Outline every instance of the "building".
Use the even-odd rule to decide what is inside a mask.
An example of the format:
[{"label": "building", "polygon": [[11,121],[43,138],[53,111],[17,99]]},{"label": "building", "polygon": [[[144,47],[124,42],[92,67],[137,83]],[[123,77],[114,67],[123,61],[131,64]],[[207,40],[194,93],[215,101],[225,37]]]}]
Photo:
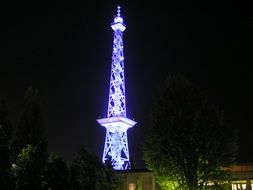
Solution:
[{"label": "building", "polygon": [[[139,169],[135,170],[121,170],[117,171],[122,181],[122,184],[120,190],[161,190],[161,189],[155,180],[153,173],[153,172],[146,169]],[[229,186],[231,190],[253,190],[253,163],[242,163],[240,164],[236,164],[230,167],[231,173],[231,178],[228,183],[230,184]]]},{"label": "building", "polygon": [[253,163],[240,163],[242,164],[238,164],[231,166],[232,177],[231,180],[231,189],[234,190],[253,190]]},{"label": "building", "polygon": [[122,184],[120,190],[159,190],[161,189],[157,183],[156,182],[154,177],[153,172],[150,171],[146,169],[135,169],[131,170],[121,170],[117,171],[122,181]]}]

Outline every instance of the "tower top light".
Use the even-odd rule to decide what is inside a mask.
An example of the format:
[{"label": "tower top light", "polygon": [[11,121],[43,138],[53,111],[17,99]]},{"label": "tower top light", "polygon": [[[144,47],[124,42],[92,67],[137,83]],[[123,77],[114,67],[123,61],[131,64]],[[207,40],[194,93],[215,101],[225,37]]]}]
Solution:
[{"label": "tower top light", "polygon": [[120,6],[118,6],[117,9],[118,9],[117,12],[117,16],[120,17]]},{"label": "tower top light", "polygon": [[125,24],[123,23],[123,19],[120,15],[121,9],[120,11],[120,6],[118,6],[117,9],[117,15],[114,19],[114,21],[111,26],[111,28],[115,31],[119,30],[119,31],[123,32],[126,28]]}]

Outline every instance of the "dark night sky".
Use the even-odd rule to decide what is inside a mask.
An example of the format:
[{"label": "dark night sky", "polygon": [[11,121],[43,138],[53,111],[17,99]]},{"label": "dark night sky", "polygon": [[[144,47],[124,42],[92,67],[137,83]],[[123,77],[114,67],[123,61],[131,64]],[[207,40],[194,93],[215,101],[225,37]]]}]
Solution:
[{"label": "dark night sky", "polygon": [[243,161],[253,161],[253,155],[249,153],[253,146],[252,134],[253,126],[251,118],[253,102],[252,97],[252,71],[250,67],[253,62],[252,50],[253,38],[253,20],[251,6],[242,1],[149,1],[93,1],[89,3],[85,1],[35,1],[27,1],[9,2],[2,6],[1,26],[0,91],[7,95],[12,123],[16,125],[18,114],[22,108],[24,91],[30,86],[38,88],[43,101],[43,111],[46,121],[46,132],[49,143],[49,150],[59,152],[67,161],[72,158],[80,144],[85,144],[89,151],[101,157],[104,144],[105,129],[99,126],[95,119],[106,116],[113,35],[110,25],[116,12],[116,6],[120,3],[127,28],[124,35],[125,72],[126,82],[127,110],[129,118],[133,118],[139,123],[133,128],[129,129],[128,133],[130,154],[131,158],[136,162],[138,167],[142,167],[140,146],[150,122],[149,117],[152,107],[152,100],[168,74],[180,73],[185,75],[207,92],[210,102],[217,104],[225,111],[225,116],[231,125],[240,129],[240,145],[238,160]]}]

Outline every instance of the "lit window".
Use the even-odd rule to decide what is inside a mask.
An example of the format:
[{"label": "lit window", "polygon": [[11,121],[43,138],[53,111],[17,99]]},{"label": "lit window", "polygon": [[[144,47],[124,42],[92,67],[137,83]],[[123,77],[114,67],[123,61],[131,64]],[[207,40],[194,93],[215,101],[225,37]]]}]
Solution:
[{"label": "lit window", "polygon": [[129,183],[129,187],[128,190],[136,190],[136,184],[134,183]]},{"label": "lit window", "polygon": [[232,190],[237,190],[236,184],[232,184]]}]

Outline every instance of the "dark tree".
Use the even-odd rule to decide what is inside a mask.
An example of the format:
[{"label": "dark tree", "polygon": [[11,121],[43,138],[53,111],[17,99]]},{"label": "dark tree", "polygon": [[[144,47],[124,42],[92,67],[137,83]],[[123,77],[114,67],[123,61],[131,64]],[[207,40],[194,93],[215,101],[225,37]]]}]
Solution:
[{"label": "dark tree", "polygon": [[26,91],[24,99],[24,107],[20,115],[16,131],[16,137],[12,145],[11,151],[12,153],[12,160],[15,161],[15,160],[20,153],[23,147],[25,147],[29,144],[30,144],[37,147],[38,154],[40,159],[46,161],[47,157],[47,141],[44,134],[44,127],[41,109],[41,99],[37,90],[35,90],[31,87]]},{"label": "dark tree", "polygon": [[38,190],[42,189],[42,182],[41,184],[42,178],[42,168],[43,166],[40,161],[37,148],[31,145],[27,145],[26,147],[22,149],[21,154],[19,154],[16,162],[14,167],[12,168],[15,184],[15,189],[18,190],[29,190],[34,189]]},{"label": "dark tree", "polygon": [[191,83],[182,74],[168,77],[158,97],[156,97],[152,114],[152,126],[150,129],[143,145],[143,149],[144,159],[147,165],[148,169],[153,170],[156,178],[158,182],[162,187],[167,188],[174,189],[179,187],[191,190],[200,188],[205,189],[208,182],[212,182],[217,185],[222,181],[226,180],[228,176],[227,168],[234,162],[237,150],[237,131],[228,127],[224,120],[223,111],[216,106],[207,102],[207,97],[198,87]]},{"label": "dark tree", "polygon": [[106,162],[104,166],[99,158],[96,156],[91,154],[86,150],[84,146],[81,146],[75,158],[71,164],[70,167],[70,183],[71,189],[80,190],[92,189],[97,190],[111,190],[118,189],[118,187],[120,183],[120,181],[115,171],[114,171],[110,162]]},{"label": "dark tree", "polygon": [[113,168],[111,160],[106,160],[103,167],[103,173],[105,178],[103,179],[106,180],[102,183],[104,183],[103,188],[103,190],[118,190],[121,184],[121,182],[120,178],[117,174],[115,170]]},{"label": "dark tree", "polygon": [[99,159],[95,156],[89,153],[84,146],[81,146],[75,158],[71,164],[70,169],[70,182],[72,186],[72,189],[78,189],[82,190],[91,189],[98,190],[102,188],[101,178],[102,179],[103,179],[101,175],[102,175],[101,170],[102,172],[102,164]]},{"label": "dark tree", "polygon": [[68,183],[69,171],[67,166],[62,157],[55,153],[51,153],[48,159],[48,161],[45,167],[44,178],[44,189],[59,190],[61,190],[68,189]]},{"label": "dark tree", "polygon": [[8,190],[11,189],[10,171],[11,166],[10,168],[9,153],[8,142],[7,137],[4,130],[0,124],[0,188],[4,190]]},{"label": "dark tree", "polygon": [[0,124],[2,127],[6,135],[8,141],[10,141],[12,136],[12,126],[10,120],[8,116],[8,109],[7,102],[5,96],[1,95],[0,96]]},{"label": "dark tree", "polygon": [[0,185],[1,189],[11,189],[11,182],[10,169],[11,167],[9,155],[9,141],[11,140],[12,132],[12,126],[10,121],[8,117],[8,113],[7,106],[6,98],[4,96],[0,96]]}]

